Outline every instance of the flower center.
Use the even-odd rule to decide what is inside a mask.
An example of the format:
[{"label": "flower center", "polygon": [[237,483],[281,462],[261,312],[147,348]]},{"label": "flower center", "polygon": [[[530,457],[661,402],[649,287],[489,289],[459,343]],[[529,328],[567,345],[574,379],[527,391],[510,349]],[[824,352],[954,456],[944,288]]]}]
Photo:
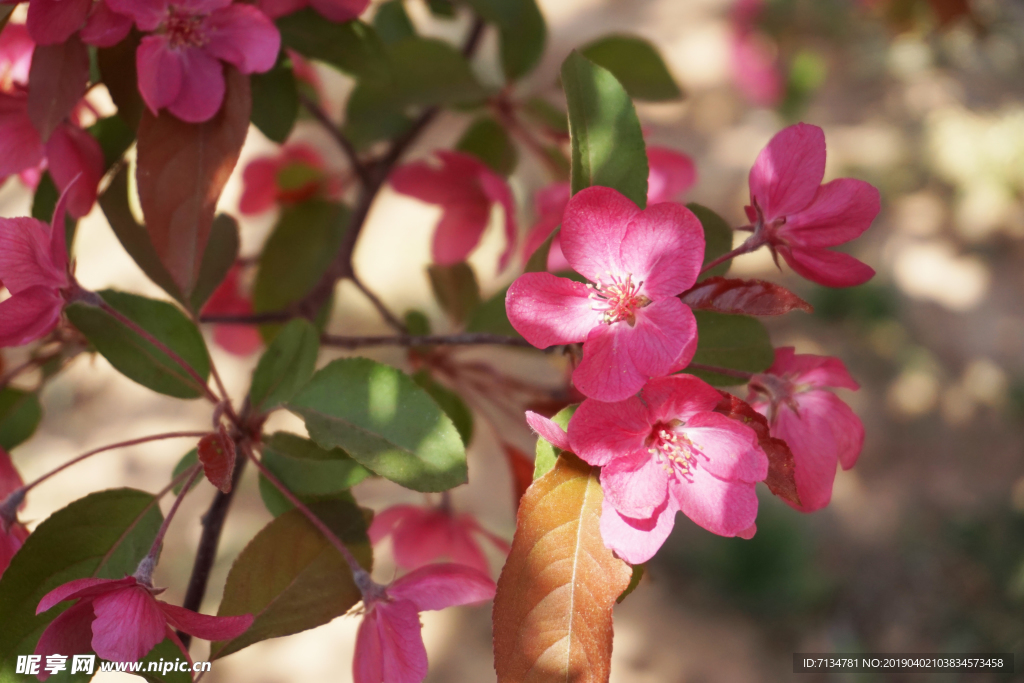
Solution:
[{"label": "flower center", "polygon": [[655,461],[673,476],[683,479],[689,483],[693,483],[693,472],[697,465],[698,456],[707,460],[707,456],[702,453],[686,436],[675,431],[675,427],[682,423],[674,420],[670,423],[659,423],[655,425],[647,441],[648,451]]},{"label": "flower center", "polygon": [[592,291],[589,298],[594,302],[592,306],[593,310],[602,312],[603,322],[609,324],[625,321],[631,326],[635,326],[637,310],[651,303],[649,298],[640,293],[643,282],[633,283],[631,275],[627,275],[624,279],[609,273],[610,284],[597,283],[587,285]]},{"label": "flower center", "polygon": [[164,24],[164,29],[169,41],[170,47],[174,48],[189,47],[203,47],[207,42],[207,36],[203,28],[205,16],[184,12],[171,6]]}]

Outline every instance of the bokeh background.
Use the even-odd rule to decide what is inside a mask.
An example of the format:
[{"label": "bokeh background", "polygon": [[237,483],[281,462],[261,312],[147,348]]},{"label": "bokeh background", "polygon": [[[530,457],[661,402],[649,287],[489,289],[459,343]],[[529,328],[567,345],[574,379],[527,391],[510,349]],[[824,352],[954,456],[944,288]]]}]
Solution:
[{"label": "bokeh background", "polygon": [[[733,274],[773,278],[810,300],[816,311],[767,321],[775,344],[842,357],[863,389],[842,394],[866,423],[867,441],[856,469],[838,474],[832,505],[815,515],[800,515],[766,495],[753,541],[716,538],[679,517],[675,531],[632,596],[617,608],[612,681],[616,683],[888,680],[858,676],[828,678],[791,674],[792,652],[1016,652],[1018,668],[1024,667],[1024,168],[1024,4],[1014,0],[769,0],[755,25],[757,48],[776,62],[786,89],[773,104],[755,102],[738,84],[733,54],[738,29],[732,0],[539,0],[551,29],[546,57],[518,92],[558,98],[557,70],[570,48],[611,32],[637,33],[656,43],[688,96],[681,102],[638,106],[650,142],[679,149],[696,159],[701,180],[684,198],[710,206],[736,226],[743,223],[747,171],[761,146],[782,126],[800,119],[824,127],[828,142],[828,178],[855,175],[882,190],[883,213],[851,250],[879,272],[870,284],[847,290],[826,290],[776,270],[766,251],[738,259]],[[45,415],[41,430],[13,455],[27,481],[89,447],[160,431],[203,428],[209,416],[205,406],[156,396],[119,375],[101,358],[80,356],[42,392]],[[444,330],[443,318],[431,300],[424,268],[436,209],[386,191],[375,206],[357,252],[357,271],[396,310],[425,309]],[[348,681],[357,618],[344,617],[314,631],[259,644],[215,664],[206,681],[264,683]],[[125,485],[157,491],[191,443],[163,442],[100,456],[32,492],[24,519],[36,522],[91,490]],[[489,609],[469,608],[423,615],[432,669],[428,681],[492,681]],[[491,430],[479,418],[470,458],[471,484],[454,492],[455,506],[476,512],[486,527],[511,539],[514,523],[508,471]],[[80,280],[89,288],[111,286],[161,297],[124,252],[97,209],[82,224],[76,250]],[[181,599],[212,487],[202,486],[173,525],[157,577],[172,601]],[[229,518],[204,611],[214,612],[230,562],[269,517],[249,471]],[[341,286],[333,332],[386,332],[359,293]],[[464,350],[535,379],[553,376],[558,359],[500,350]],[[543,168],[525,154],[513,182],[524,226],[529,224],[531,194],[546,182]],[[410,157],[454,143],[470,119],[446,113],[422,137]],[[485,244],[472,259],[487,294],[509,281],[494,274],[501,220],[496,217]],[[375,508],[423,498],[382,482],[366,482],[354,491],[361,504]],[[459,39],[469,23],[433,20],[419,0],[408,0],[407,9],[423,33]],[[241,396],[256,358],[232,357],[210,346],[234,396]],[[27,215],[31,196],[13,179],[0,190],[0,214]],[[255,254],[275,221],[272,215],[242,221],[243,252]],[[496,36],[488,34],[476,64],[482,79],[496,83]],[[333,146],[313,122],[303,121],[296,134],[331,155]],[[325,72],[336,116],[352,83]],[[533,451],[523,425],[499,425],[505,439]],[[241,163],[273,148],[253,128]],[[235,214],[241,186],[236,172],[222,206]],[[303,431],[298,419],[277,413],[272,428]],[[383,546],[376,577],[388,581],[395,572]],[[376,351],[373,357],[402,366],[408,359],[399,351]],[[994,680],[990,675],[932,675],[927,680]],[[123,673],[97,676],[103,683],[132,679]],[[25,356],[4,350],[8,368]],[[192,656],[204,659],[206,644],[199,643]]]}]

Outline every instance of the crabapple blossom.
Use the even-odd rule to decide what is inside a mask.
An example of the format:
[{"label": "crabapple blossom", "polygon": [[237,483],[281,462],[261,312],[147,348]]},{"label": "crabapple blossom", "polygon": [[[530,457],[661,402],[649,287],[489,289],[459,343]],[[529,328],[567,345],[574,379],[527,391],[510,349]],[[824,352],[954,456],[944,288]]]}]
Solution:
[{"label": "crabapple blossom", "polygon": [[[651,204],[672,201],[695,185],[697,177],[695,164],[689,156],[668,148],[653,146],[647,148],[649,168],[647,202]],[[535,194],[535,205],[538,216],[537,221],[528,234],[525,250],[527,256],[533,254],[560,223],[571,196],[571,188],[569,182],[558,182],[541,189]],[[551,272],[564,271],[570,267],[562,251],[560,235],[556,235],[552,241],[549,253],[547,269]]]},{"label": "crabapple blossom", "polygon": [[413,571],[385,587],[374,584],[370,594],[364,593],[365,615],[357,633],[353,666],[354,683],[419,683],[425,678],[428,668],[427,653],[422,639],[419,612],[488,601],[494,597],[495,585],[489,576],[476,569],[456,564],[432,564]]},{"label": "crabapple blossom", "polygon": [[780,254],[795,271],[805,278],[826,286],[843,287],[862,284],[875,275],[873,269],[849,255],[828,249],[858,237],[870,226],[880,209],[879,191],[865,181],[843,177],[822,185],[826,158],[825,135],[820,127],[801,123],[786,128],[776,134],[758,156],[749,174],[751,205],[745,208],[754,233],[742,247],[747,251],[767,244],[773,255]]},{"label": "crabapple blossom", "polygon": [[168,0],[106,0],[113,10],[130,17],[141,31],[149,33],[142,41],[136,54],[139,90],[145,103],[154,115],[164,108],[183,121],[194,123],[207,121],[219,111],[225,92],[225,82],[222,61],[231,64],[244,74],[266,72],[275,65],[280,47],[280,33],[264,13],[254,6],[225,0],[192,0],[172,2]]},{"label": "crabapple blossom", "polygon": [[704,239],[700,222],[685,206],[663,202],[642,210],[615,189],[593,186],[576,194],[569,202],[562,223],[562,247],[570,266],[593,283],[588,285],[544,272],[526,273],[512,283],[505,301],[510,323],[530,343],[537,347],[583,342],[583,358],[572,374],[574,384],[585,396],[603,401],[620,401],[637,392],[649,378],[661,376],[688,363],[696,349],[696,321],[691,310],[676,297],[695,283],[703,259]]},{"label": "crabapple blossom", "polygon": [[35,44],[29,35],[26,24],[10,23],[0,33],[0,91],[9,92],[16,86],[27,86],[33,51]]},{"label": "crabapple blossom", "polygon": [[277,155],[259,157],[248,163],[243,173],[243,191],[238,210],[244,215],[255,215],[268,210],[276,204],[292,204],[299,203],[319,195],[336,197],[344,187],[339,177],[327,173],[322,156],[308,145],[295,143],[283,146]]},{"label": "crabapple blossom", "polygon": [[509,552],[509,545],[505,540],[485,530],[471,514],[454,514],[446,508],[431,509],[408,505],[399,505],[387,509],[376,515],[369,529],[369,538],[375,544],[388,535],[392,536],[396,564],[403,569],[416,569],[441,558],[447,558],[455,563],[474,568],[486,574],[489,570],[487,561],[475,536],[482,536],[504,553]]},{"label": "crabapple blossom", "polygon": [[275,19],[295,12],[306,7],[310,6],[322,16],[333,22],[345,22],[356,18],[362,14],[370,4],[370,0],[259,0],[258,5],[270,18]]},{"label": "crabapple blossom", "polygon": [[[17,508],[24,506],[24,500],[12,500],[11,510],[7,510],[5,505],[0,515],[0,576],[1,578],[14,556],[21,547],[29,534],[27,528],[14,518]],[[14,466],[10,455],[0,446],[0,502],[6,503],[9,496],[23,487],[23,481]],[[13,518],[8,520],[7,513]]]},{"label": "crabapple blossom", "polygon": [[770,40],[757,26],[757,20],[763,8],[763,0],[740,0],[734,7],[730,15],[731,33],[731,63],[734,79],[737,86],[751,103],[761,106],[775,106],[782,98],[784,91],[783,77],[780,71],[774,48]]},{"label": "crabapple blossom", "polygon": [[752,428],[714,411],[721,399],[720,393],[696,377],[683,374],[650,380],[639,394],[617,403],[605,403],[589,399],[583,402],[569,423],[568,435],[574,453],[590,464],[601,467],[601,485],[605,496],[600,525],[604,543],[630,564],[643,563],[655,554],[671,531],[678,510],[702,527],[721,536],[751,537],[758,507],[755,483],[766,479],[769,463]]},{"label": "crabapple blossom", "polygon": [[[158,600],[154,596],[160,592],[130,576],[119,580],[96,578],[77,579],[61,585],[45,595],[38,604],[35,614],[42,614],[62,601],[75,600],[75,604],[56,617],[43,632],[35,649],[35,654],[45,656],[56,654],[71,655],[93,651],[103,660],[134,662],[145,656],[157,644],[168,638],[177,645],[187,660],[192,660],[174,630],[179,630],[203,639],[213,641],[235,638],[249,628],[253,620],[252,615],[220,617],[205,615]],[[49,674],[41,672],[38,679],[45,680]]]},{"label": "crabapple blossom", "polygon": [[[242,289],[240,279],[241,266],[235,265],[228,272],[224,280],[214,292],[202,310],[203,315],[235,315],[244,316],[253,314],[254,310],[251,298]],[[239,356],[249,356],[262,346],[263,342],[258,330],[254,326],[219,324],[214,326],[214,339],[216,343],[231,354]]]},{"label": "crabapple blossom", "polygon": [[131,29],[131,20],[122,13],[114,12],[105,0],[30,0],[28,8],[27,27],[34,41],[42,45],[63,43],[80,29],[83,42],[102,47],[109,47],[124,39]]},{"label": "crabapple blossom", "polygon": [[861,421],[851,408],[827,388],[836,387],[857,390],[860,386],[851,376],[841,360],[832,357],[795,353],[792,347],[776,348],[774,364],[764,373],[755,375],[749,385],[752,391],[749,403],[768,419],[772,436],[785,440],[794,456],[796,485],[801,504],[797,509],[808,512],[820,509],[830,502],[837,463],[845,470],[854,466],[860,454],[864,438],[864,429]]},{"label": "crabapple blossom", "polygon": [[424,162],[414,162],[398,168],[391,174],[390,181],[395,191],[442,207],[443,212],[435,230],[432,249],[432,259],[439,265],[451,265],[464,261],[479,243],[488,224],[493,204],[499,203],[504,211],[507,244],[499,262],[499,269],[504,271],[514,251],[517,230],[513,197],[506,181],[475,157],[459,152],[440,150],[436,152],[440,166]]}]

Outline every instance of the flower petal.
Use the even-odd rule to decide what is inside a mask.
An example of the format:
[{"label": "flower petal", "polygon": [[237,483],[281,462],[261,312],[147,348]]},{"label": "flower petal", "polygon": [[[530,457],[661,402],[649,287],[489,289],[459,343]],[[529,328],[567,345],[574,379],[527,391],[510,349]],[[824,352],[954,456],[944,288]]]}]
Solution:
[{"label": "flower petal", "polygon": [[400,600],[390,603],[380,603],[374,608],[377,613],[377,629],[383,661],[382,678],[383,683],[420,683],[426,676],[428,669],[427,656],[421,633],[421,626],[416,607],[408,601]]},{"label": "flower petal", "polygon": [[385,537],[393,532],[397,525],[401,524],[407,518],[411,516],[421,516],[425,511],[420,507],[409,505],[397,505],[376,513],[368,530],[368,535],[371,543],[377,544]]},{"label": "flower petal", "polygon": [[556,447],[563,450],[571,450],[568,434],[562,427],[550,419],[531,411],[526,411],[526,420],[529,426],[543,438]]},{"label": "flower petal", "polygon": [[800,417],[804,420],[817,419],[827,424],[832,432],[836,449],[836,456],[843,468],[848,469],[854,466],[862,449],[864,438],[864,428],[860,419],[847,404],[830,391],[818,390],[798,394],[795,398],[800,409]]},{"label": "flower petal", "polygon": [[316,11],[330,21],[339,23],[349,21],[358,17],[366,10],[371,0],[311,0],[311,4]]},{"label": "flower petal", "polygon": [[515,251],[518,235],[518,228],[515,215],[515,202],[506,180],[489,169],[483,168],[480,173],[479,181],[484,193],[491,202],[500,204],[503,210],[506,239],[506,247],[499,259],[499,272],[504,271]]},{"label": "flower petal", "polygon": [[53,263],[50,252],[50,227],[41,221],[25,217],[0,218],[0,279],[11,293],[16,295],[34,287],[44,287],[54,290],[67,285],[66,274]]},{"label": "flower petal", "polygon": [[776,134],[758,156],[749,174],[749,183],[752,200],[756,201],[768,221],[795,213],[804,209],[810,204],[818,190],[824,175],[826,155],[825,137],[821,127],[800,123],[788,127]]},{"label": "flower petal", "polygon": [[671,532],[677,510],[672,499],[667,499],[664,504],[652,517],[645,519],[636,519],[626,518],[619,514],[606,498],[603,502],[600,524],[601,535],[605,545],[625,561],[634,565],[644,563],[656,554]]},{"label": "flower petal", "polygon": [[648,146],[647,153],[650,168],[648,182],[648,193],[647,197],[649,205],[672,201],[688,190],[696,183],[697,177],[696,167],[692,159],[687,155],[668,148],[653,146]]},{"label": "flower petal", "polygon": [[395,560],[398,566],[405,569],[418,569],[450,553],[450,516],[440,510],[423,510],[421,515],[409,515],[395,528],[392,536]]},{"label": "flower petal", "polygon": [[32,0],[29,4],[26,24],[33,40],[40,45],[47,45],[63,43],[81,28],[92,5],[92,0]]},{"label": "flower petal", "polygon": [[473,604],[493,599],[496,589],[494,581],[482,571],[456,564],[447,563],[427,565],[411,572],[390,585],[387,590],[387,594],[396,601],[410,601],[418,611],[438,610],[451,606]]},{"label": "flower petal", "polygon": [[652,206],[635,216],[630,222],[620,247],[622,266],[631,275],[634,283],[643,282],[642,292],[654,301],[674,296],[689,288],[695,283],[703,263],[705,244],[703,229],[700,222],[690,210],[680,204],[662,203]]},{"label": "flower petal", "polygon": [[652,430],[647,409],[638,397],[633,396],[623,401],[610,403],[587,399],[582,403],[569,422],[568,432],[573,452],[589,464],[595,466],[605,466],[616,458],[627,457],[636,452],[646,453],[646,440]]},{"label": "flower petal", "polygon": [[180,51],[182,73],[181,84],[177,97],[166,107],[170,112],[183,121],[191,123],[198,123],[206,121],[213,117],[220,108],[224,98],[225,88],[223,65],[204,50],[191,48]]},{"label": "flower petal", "polygon": [[[169,1],[165,0],[105,0],[114,12],[127,16],[133,19],[140,30],[149,32],[156,30],[166,17]],[[181,0],[175,4],[182,5]]]},{"label": "flower petal", "polygon": [[[67,211],[76,218],[82,218],[90,212],[96,201],[98,186],[104,172],[104,155],[98,141],[87,132],[75,126],[65,123],[56,128],[46,146],[49,170],[56,186],[60,192],[67,191]],[[63,221],[59,226],[63,229]]]},{"label": "flower petal", "polygon": [[147,654],[165,637],[165,618],[152,595],[143,586],[137,585],[103,593],[92,601],[95,619],[92,623],[92,646],[99,658],[112,661],[136,662]]},{"label": "flower petal", "polygon": [[263,12],[254,6],[236,3],[212,13],[203,21],[203,28],[207,31],[208,42],[203,49],[212,56],[235,65],[241,73],[245,74],[266,72],[274,66],[280,50],[281,40],[279,31]]},{"label": "flower petal", "polygon": [[[44,657],[58,654],[70,657],[77,654],[84,654],[92,652],[92,634],[90,628],[94,615],[91,602],[82,602],[72,606],[57,616],[46,628],[41,635],[34,650],[34,654]],[[51,675],[42,668],[37,678],[44,680]]]},{"label": "flower petal", "polygon": [[309,5],[309,0],[258,0],[257,4],[260,8],[269,18],[274,19],[293,13]]},{"label": "flower petal", "polygon": [[244,215],[255,215],[268,210],[274,206],[277,198],[277,174],[281,167],[280,161],[275,158],[258,158],[247,164],[243,172],[243,192],[239,202],[239,210]]},{"label": "flower petal", "polygon": [[234,616],[214,616],[201,614],[185,608],[173,605],[160,601],[155,602],[166,617],[166,621],[176,629],[202,639],[210,641],[229,640],[237,637],[247,630],[252,624],[254,617],[250,614]]},{"label": "flower petal", "polygon": [[878,190],[867,182],[848,178],[834,180],[821,186],[810,205],[805,209],[787,217],[786,223],[777,230],[777,235],[792,245],[804,247],[829,247],[845,243],[858,237],[869,227],[880,211],[880,195]]},{"label": "flower petal", "polygon": [[143,38],[136,53],[139,92],[153,115],[158,115],[159,110],[167,106],[178,98],[182,85],[184,67],[179,53],[170,49],[165,35],[151,35]]},{"label": "flower petal", "polygon": [[64,302],[59,293],[51,288],[35,286],[0,302],[0,348],[23,345],[40,338],[54,329],[59,321]]},{"label": "flower petal", "polygon": [[795,384],[804,385],[836,387],[858,390],[861,386],[852,377],[842,360],[834,357],[809,354],[796,354],[793,347],[780,347],[775,349],[775,356],[773,364],[767,372],[779,376],[790,376]]},{"label": "flower petal", "polygon": [[644,402],[648,407],[651,422],[678,420],[686,422],[696,414],[713,410],[721,400],[722,396],[719,392],[702,380],[691,375],[675,375],[653,379],[645,386],[641,395]]},{"label": "flower petal", "polygon": [[134,578],[129,577],[119,580],[95,578],[86,578],[74,580],[61,585],[46,594],[40,601],[36,610],[37,615],[47,611],[62,601],[93,596],[131,586],[137,583]]},{"label": "flower petal", "polygon": [[0,177],[4,177],[38,167],[43,162],[44,150],[41,138],[27,113],[27,100],[25,95],[0,93]]},{"label": "flower petal", "polygon": [[132,27],[133,22],[130,17],[112,10],[106,0],[100,0],[95,6],[80,34],[82,41],[90,45],[98,47],[112,47],[126,38]]},{"label": "flower petal", "polygon": [[754,483],[764,480],[768,472],[768,459],[760,447],[756,433],[748,426],[719,413],[711,412],[703,412],[695,415],[688,421],[682,431],[705,456],[707,460],[699,459],[698,467],[703,467],[719,478],[728,481],[735,480]]},{"label": "flower petal", "polygon": [[637,369],[649,377],[658,377],[667,374],[679,361],[686,348],[697,338],[697,326],[696,319],[689,307],[676,297],[670,297],[653,303],[639,310],[636,317],[636,324],[630,337],[630,352]]},{"label": "flower petal", "polygon": [[584,341],[592,329],[602,324],[600,314],[593,309],[593,302],[590,298],[591,290],[584,284],[542,272],[524,274],[512,283],[506,296],[506,309],[510,323],[528,342],[539,348]]},{"label": "flower petal", "polygon": [[874,269],[848,254],[821,248],[779,246],[778,251],[792,268],[803,277],[819,284],[831,287],[847,287],[860,285],[871,279],[875,274]]},{"label": "flower petal", "polygon": [[592,281],[608,283],[612,276],[625,276],[630,273],[624,268],[621,258],[621,246],[630,221],[641,211],[634,203],[616,190],[606,187],[595,186],[584,189],[571,198],[563,215],[561,236],[562,250],[573,269]]},{"label": "flower petal", "polygon": [[484,196],[482,191],[475,182],[477,167],[467,163],[460,154],[454,153],[443,155],[439,154],[441,165],[437,166],[423,161],[406,164],[394,170],[389,177],[389,181],[396,192],[407,195],[428,203],[443,205],[482,202]]},{"label": "flower petal", "polygon": [[672,494],[682,512],[698,525],[718,535],[730,537],[745,532],[756,520],[758,501],[754,483],[741,481],[725,481],[715,476],[699,464],[691,472],[692,482],[677,476],[672,481]]},{"label": "flower petal", "polygon": [[640,519],[651,517],[664,503],[668,495],[668,486],[669,472],[647,452],[637,451],[628,457],[616,458],[601,469],[600,480],[605,499],[623,516]]},{"label": "flower petal", "polygon": [[453,265],[464,261],[478,245],[490,219],[490,205],[481,201],[470,202],[446,205],[439,221],[436,226],[432,246],[432,260],[439,265]]},{"label": "flower petal", "polygon": [[384,683],[383,670],[383,647],[379,631],[378,619],[379,617],[377,608],[371,608],[365,614],[358,628],[353,661],[353,677],[354,683]]}]

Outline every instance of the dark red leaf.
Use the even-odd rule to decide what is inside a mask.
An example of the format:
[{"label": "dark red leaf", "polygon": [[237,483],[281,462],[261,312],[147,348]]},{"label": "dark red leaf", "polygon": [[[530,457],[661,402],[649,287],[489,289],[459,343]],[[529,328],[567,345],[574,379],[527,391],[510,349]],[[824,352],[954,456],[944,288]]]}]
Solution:
[{"label": "dark red leaf", "polygon": [[205,250],[210,234],[217,202],[227,180],[235,166],[248,129],[251,106],[249,79],[231,67],[225,67],[227,87],[222,108],[211,120],[200,124],[186,124],[164,110],[158,117],[147,110],[143,115],[138,134],[138,168],[137,173],[139,197],[152,243],[161,261],[186,297],[190,296],[198,279]]},{"label": "dark red leaf", "polygon": [[516,447],[503,443],[502,445],[511,471],[514,495],[517,509],[520,500],[533,481],[534,469],[534,461]]},{"label": "dark red leaf", "polygon": [[811,305],[786,288],[767,281],[735,279],[720,277],[713,277],[703,280],[680,296],[683,302],[694,309],[712,311],[729,314],[742,314],[759,316],[780,315],[795,310],[814,311]]},{"label": "dark red leaf", "polygon": [[63,43],[51,45],[40,45],[35,47],[30,70],[28,100],[27,104],[29,117],[45,143],[61,122],[66,119],[86,92],[89,79],[89,52],[76,34]]},{"label": "dark red leaf", "polygon": [[227,494],[232,488],[232,478],[236,457],[236,452],[234,443],[222,426],[218,431],[204,436],[200,441],[198,447],[198,457],[204,468],[204,472],[209,481],[221,491]]},{"label": "dark red leaf", "polygon": [[797,508],[801,505],[794,477],[794,459],[791,451],[785,441],[771,436],[767,419],[744,401],[724,391],[720,391],[723,397],[715,410],[754,429],[758,437],[759,444],[769,459],[769,471],[765,482],[771,492]]}]

